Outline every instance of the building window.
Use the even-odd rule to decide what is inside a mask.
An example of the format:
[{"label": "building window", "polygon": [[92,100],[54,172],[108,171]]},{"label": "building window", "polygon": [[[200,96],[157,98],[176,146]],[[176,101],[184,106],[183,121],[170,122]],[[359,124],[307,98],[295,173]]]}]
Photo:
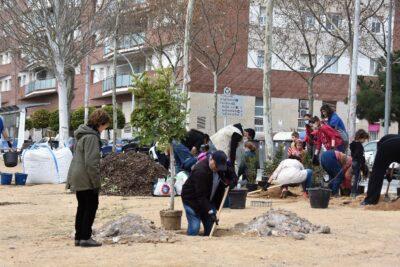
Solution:
[{"label": "building window", "polygon": [[260,26],[265,26],[266,22],[266,7],[264,6],[260,6],[259,15],[259,19],[258,17],[259,23]]},{"label": "building window", "polygon": [[378,64],[379,64],[377,60],[373,59],[370,59],[370,63],[369,74],[372,75],[377,75],[378,69]]},{"label": "building window", "polygon": [[255,105],[255,120],[254,118],[255,130],[257,132],[263,132],[263,98],[256,98]]},{"label": "building window", "polygon": [[264,50],[258,50],[257,53],[257,67],[259,68],[263,68],[264,66]]},{"label": "building window", "polygon": [[341,18],[340,14],[329,14],[326,19],[326,29],[330,31],[337,29],[335,28],[340,28],[341,22]]},{"label": "building window", "polygon": [[311,29],[315,27],[315,20],[314,16],[313,16],[310,14],[305,14],[304,17],[304,25],[306,29]]},{"label": "building window", "polygon": [[375,132],[369,131],[370,140],[378,140],[378,136],[379,132],[377,132],[373,131]]},{"label": "building window", "polygon": [[11,62],[11,53],[9,52],[3,52],[5,53],[0,53],[0,65],[4,65],[12,63]]},{"label": "building window", "polygon": [[371,32],[374,33],[380,33],[381,31],[382,26],[380,21],[376,18],[372,18],[371,27]]},{"label": "building window", "polygon": [[299,70],[304,71],[310,71],[309,55],[307,54],[301,54],[300,57],[300,65]]},{"label": "building window", "polygon": [[11,89],[11,79],[9,78],[7,79],[0,80],[0,91],[3,92],[10,91]]},{"label": "building window", "polygon": [[305,123],[304,116],[309,113],[309,101],[307,100],[301,99],[299,100],[298,113],[298,126],[299,130],[304,129],[305,127]]},{"label": "building window", "polygon": [[326,67],[329,67],[326,70],[326,72],[331,73],[337,73],[338,71],[338,57],[332,56],[325,56],[324,59],[325,62],[324,63]]}]

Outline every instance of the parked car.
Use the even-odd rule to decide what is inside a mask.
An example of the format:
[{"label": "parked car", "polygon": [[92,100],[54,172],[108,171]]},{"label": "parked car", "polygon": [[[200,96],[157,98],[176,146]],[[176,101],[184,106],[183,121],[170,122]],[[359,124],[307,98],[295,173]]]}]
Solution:
[{"label": "parked car", "polygon": [[55,138],[45,137],[35,143],[36,144],[41,145],[45,144],[49,146],[52,149],[57,149],[59,146],[59,141]]},{"label": "parked car", "polygon": [[[374,140],[376,141],[371,141],[365,144],[364,147],[364,154],[366,161],[366,163],[371,173],[377,151],[377,145],[378,141]],[[395,169],[394,172],[394,173],[397,178],[400,174],[400,164],[395,162],[391,164],[391,167]]]},{"label": "parked car", "polygon": [[[140,144],[138,137],[130,139],[131,138],[122,138],[124,139],[118,138],[116,141],[116,153],[119,153],[126,152],[134,150],[135,151],[139,151],[144,148],[142,148],[139,144]],[[102,145],[103,143],[101,150],[102,157],[106,156],[112,152],[113,145],[113,141],[108,141],[104,139],[102,139]],[[148,150],[149,149],[145,150],[148,151]]]}]

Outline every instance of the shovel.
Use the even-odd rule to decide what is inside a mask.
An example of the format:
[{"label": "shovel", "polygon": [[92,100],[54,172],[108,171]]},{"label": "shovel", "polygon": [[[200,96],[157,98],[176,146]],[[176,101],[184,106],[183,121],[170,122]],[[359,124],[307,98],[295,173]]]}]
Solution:
[{"label": "shovel", "polygon": [[[384,201],[386,202],[390,202],[390,199],[388,194],[390,186],[392,180],[391,179],[388,183],[388,184],[385,195],[384,196]],[[392,179],[393,175],[394,169],[392,168],[390,172],[390,176]]]},{"label": "shovel", "polygon": [[[217,219],[219,219],[223,207],[227,196],[229,191],[229,187],[230,186],[226,187],[223,198],[218,211],[216,215]],[[217,223],[214,223],[211,231],[209,235],[209,238],[213,238],[212,237],[216,229],[217,225]]]}]

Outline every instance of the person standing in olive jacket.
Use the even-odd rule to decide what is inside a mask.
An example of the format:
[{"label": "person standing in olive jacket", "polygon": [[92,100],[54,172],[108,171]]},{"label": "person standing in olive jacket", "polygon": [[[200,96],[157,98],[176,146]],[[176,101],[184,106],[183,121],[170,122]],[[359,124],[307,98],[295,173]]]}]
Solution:
[{"label": "person standing in olive jacket", "polygon": [[103,109],[98,109],[91,114],[87,125],[80,125],[74,134],[77,141],[75,149],[74,156],[69,169],[67,183],[67,188],[76,193],[78,204],[75,223],[75,246],[88,247],[92,247],[101,246],[101,244],[91,238],[92,232],[92,227],[98,206],[99,192],[101,186],[100,171],[100,150],[101,146],[100,133],[108,128],[111,120],[108,114]]}]

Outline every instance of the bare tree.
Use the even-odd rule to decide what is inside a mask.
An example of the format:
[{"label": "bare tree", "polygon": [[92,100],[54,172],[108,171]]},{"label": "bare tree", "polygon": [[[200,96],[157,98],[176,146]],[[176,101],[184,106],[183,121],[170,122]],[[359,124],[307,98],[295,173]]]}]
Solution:
[{"label": "bare tree", "polygon": [[60,127],[59,131],[61,144],[65,142],[69,135],[69,111],[75,74],[74,70],[86,55],[92,51],[96,45],[96,36],[100,42],[106,20],[110,18],[113,11],[112,5],[114,1],[103,1],[98,5],[97,1],[89,0],[72,1],[64,0],[28,0],[14,1],[0,0],[4,10],[0,13],[0,22],[8,38],[17,50],[23,53],[36,64],[44,66],[55,73],[57,84]]},{"label": "bare tree", "polygon": [[[272,52],[283,66],[298,74],[307,83],[307,93],[310,113],[313,114],[314,96],[314,82],[317,77],[324,73],[336,63],[346,50],[347,46],[335,38],[331,37],[315,19],[306,6],[305,1],[299,0],[277,0],[275,4],[275,24],[273,30],[273,44]],[[257,23],[256,25],[251,25],[251,30],[250,49],[257,49],[263,43],[264,37],[264,28]],[[258,17],[257,21],[263,21],[262,14],[252,14]]]},{"label": "bare tree", "polygon": [[218,0],[198,0],[195,9],[196,18],[194,23],[195,35],[192,42],[193,56],[198,63],[212,74],[213,78],[214,110],[213,109],[214,125],[214,130],[218,131],[217,119],[218,101],[218,77],[225,72],[230,65],[237,51],[238,37],[241,26],[239,16],[244,7],[245,1],[239,0],[230,1]]}]

